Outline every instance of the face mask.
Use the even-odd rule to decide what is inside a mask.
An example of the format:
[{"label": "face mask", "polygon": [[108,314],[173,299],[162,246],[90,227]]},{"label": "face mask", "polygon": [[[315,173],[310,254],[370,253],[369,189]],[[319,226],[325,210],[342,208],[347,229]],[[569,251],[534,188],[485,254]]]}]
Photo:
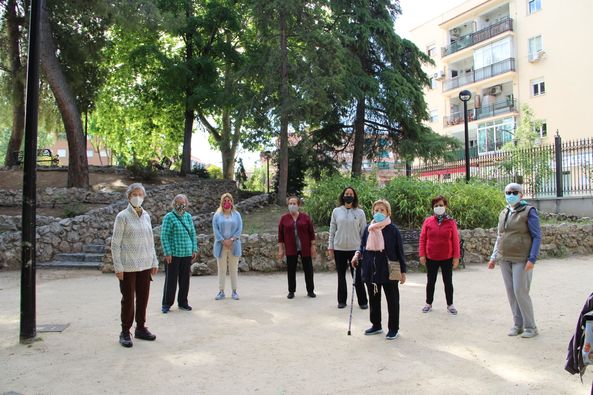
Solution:
[{"label": "face mask", "polygon": [[224,203],[223,204],[223,208],[227,210],[232,208],[232,204],[230,202],[226,202]]},{"label": "face mask", "polygon": [[294,204],[289,204],[288,206],[288,210],[292,213],[294,213],[298,212],[298,206]]},{"label": "face mask", "polygon": [[437,206],[436,208],[435,206],[433,210],[435,215],[440,216],[444,214],[446,209],[442,206]]},{"label": "face mask", "polygon": [[137,208],[141,206],[143,202],[144,198],[139,196],[133,196],[130,200],[130,202],[132,206]]},{"label": "face mask", "polygon": [[179,212],[183,212],[185,209],[185,204],[176,204],[175,206],[175,210]]},{"label": "face mask", "polygon": [[386,217],[385,215],[379,212],[378,212],[373,215],[373,218],[375,222],[379,222],[383,221]]},{"label": "face mask", "polygon": [[511,194],[512,195],[505,195],[506,200],[509,205],[513,206],[519,202],[520,200],[520,196]]},{"label": "face mask", "polygon": [[354,197],[352,196],[344,196],[344,198],[343,199],[346,204],[352,204],[354,200]]}]

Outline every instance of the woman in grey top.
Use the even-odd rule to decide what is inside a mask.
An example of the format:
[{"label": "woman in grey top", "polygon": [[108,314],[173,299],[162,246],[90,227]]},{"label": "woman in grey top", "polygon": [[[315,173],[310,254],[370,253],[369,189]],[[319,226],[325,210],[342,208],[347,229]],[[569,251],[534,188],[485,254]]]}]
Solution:
[{"label": "woman in grey top", "polygon": [[[352,258],[355,252],[359,248],[361,241],[361,237],[366,226],[366,219],[364,211],[358,207],[358,198],[355,190],[351,187],[346,187],[342,192],[339,197],[340,206],[334,209],[332,213],[329,234],[328,256],[335,259],[336,269],[338,277],[338,287],[337,292],[338,308],[345,308],[347,305],[347,294],[346,271],[349,266],[351,273],[354,277],[354,270],[350,264]],[[355,285],[358,303],[362,309],[368,309],[368,301],[364,285],[361,279],[361,267],[356,268],[356,278]]]}]

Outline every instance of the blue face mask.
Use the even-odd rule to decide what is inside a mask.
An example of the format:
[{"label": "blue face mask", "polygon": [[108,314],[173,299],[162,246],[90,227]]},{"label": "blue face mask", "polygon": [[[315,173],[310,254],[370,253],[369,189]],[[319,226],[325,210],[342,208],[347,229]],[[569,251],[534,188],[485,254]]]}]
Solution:
[{"label": "blue face mask", "polygon": [[379,212],[378,212],[373,215],[374,222],[380,222],[384,220],[386,218],[385,215]]},{"label": "blue face mask", "polygon": [[520,200],[520,196],[511,194],[512,195],[505,195],[506,200],[509,205],[513,206],[517,204]]}]

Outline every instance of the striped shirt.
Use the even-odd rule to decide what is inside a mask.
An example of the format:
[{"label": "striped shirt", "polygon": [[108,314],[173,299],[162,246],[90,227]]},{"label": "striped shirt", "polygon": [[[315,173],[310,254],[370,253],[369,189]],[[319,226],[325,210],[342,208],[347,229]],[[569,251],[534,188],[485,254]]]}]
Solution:
[{"label": "striped shirt", "polygon": [[164,256],[187,257],[192,256],[192,252],[197,252],[198,248],[195,229],[191,214],[185,211],[181,217],[175,211],[171,211],[165,215],[161,228],[161,243],[163,250]]},{"label": "striped shirt", "polygon": [[111,245],[112,254],[114,269],[116,273],[123,272],[134,272],[146,270],[152,268],[158,268],[158,262],[155,249],[153,233],[149,214],[143,208],[140,217],[129,203],[127,208],[118,213],[115,220]]}]

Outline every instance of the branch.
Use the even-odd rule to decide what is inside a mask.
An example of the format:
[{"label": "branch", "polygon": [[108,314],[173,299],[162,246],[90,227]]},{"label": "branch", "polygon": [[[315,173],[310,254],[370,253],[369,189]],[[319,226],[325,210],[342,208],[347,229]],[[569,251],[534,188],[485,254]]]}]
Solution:
[{"label": "branch", "polygon": [[398,133],[400,132],[400,130],[396,128],[373,121],[366,119],[364,120],[365,124],[367,124],[372,125],[381,128],[385,128],[385,130],[386,130]]},{"label": "branch", "polygon": [[210,123],[202,113],[198,112],[198,116],[200,120],[200,121],[206,128],[209,132],[215,139],[218,143],[221,139],[221,138],[220,134],[216,128],[210,124]]}]

